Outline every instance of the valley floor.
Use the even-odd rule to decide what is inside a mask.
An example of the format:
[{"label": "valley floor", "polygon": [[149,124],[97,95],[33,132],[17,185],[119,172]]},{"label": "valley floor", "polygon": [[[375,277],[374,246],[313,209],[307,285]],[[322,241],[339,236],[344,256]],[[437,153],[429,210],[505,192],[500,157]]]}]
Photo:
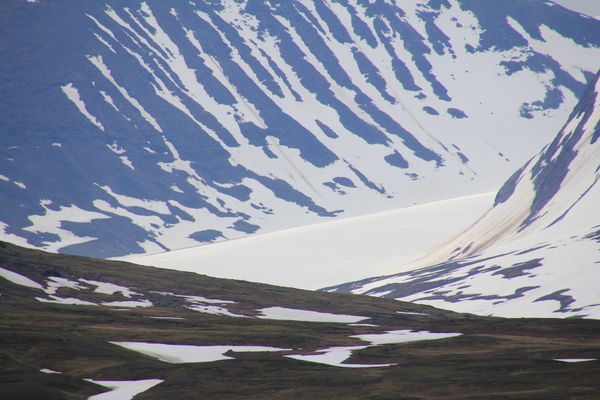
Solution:
[{"label": "valley floor", "polygon": [[46,253],[0,243],[0,294],[0,398],[9,399],[127,399],[139,392],[135,399],[306,399],[381,400],[385,399],[436,400],[562,400],[567,399],[596,400],[600,391],[600,320],[506,319],[461,314],[426,306],[364,296],[306,291],[238,281],[217,279],[190,273]]}]

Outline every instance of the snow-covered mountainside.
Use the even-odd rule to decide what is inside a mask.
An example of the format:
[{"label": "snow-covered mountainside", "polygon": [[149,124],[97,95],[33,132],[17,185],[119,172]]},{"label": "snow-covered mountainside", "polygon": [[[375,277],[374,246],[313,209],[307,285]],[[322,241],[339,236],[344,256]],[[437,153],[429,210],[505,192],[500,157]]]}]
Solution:
[{"label": "snow-covered mountainside", "polygon": [[332,0],[279,1],[273,0],[164,2],[127,0],[76,2],[8,0],[0,3],[0,219],[2,240],[67,253],[105,257],[166,250],[314,222],[493,190],[557,131],[600,64],[600,21],[565,9],[549,1],[511,0],[492,2],[469,0],[446,1]]},{"label": "snow-covered mountainside", "polygon": [[329,289],[407,300],[459,311],[508,316],[550,316],[554,317],[581,316],[600,318],[600,291],[597,284],[600,280],[600,125],[600,73],[593,82],[556,138],[509,179],[497,194],[494,207],[467,231],[435,252],[406,266],[407,270],[424,265],[436,265],[385,277],[374,278]]}]

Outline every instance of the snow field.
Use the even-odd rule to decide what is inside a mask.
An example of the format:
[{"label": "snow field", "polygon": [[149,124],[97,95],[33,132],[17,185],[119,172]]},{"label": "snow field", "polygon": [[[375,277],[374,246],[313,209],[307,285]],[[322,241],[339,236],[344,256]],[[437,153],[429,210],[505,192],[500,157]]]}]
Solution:
[{"label": "snow field", "polygon": [[493,194],[485,193],[363,216],[304,226],[233,240],[151,255],[125,257],[124,260],[139,264],[199,273],[222,278],[230,278],[307,289],[316,289],[346,281],[398,272],[405,263],[424,254],[457,235],[476,221],[492,204]]}]

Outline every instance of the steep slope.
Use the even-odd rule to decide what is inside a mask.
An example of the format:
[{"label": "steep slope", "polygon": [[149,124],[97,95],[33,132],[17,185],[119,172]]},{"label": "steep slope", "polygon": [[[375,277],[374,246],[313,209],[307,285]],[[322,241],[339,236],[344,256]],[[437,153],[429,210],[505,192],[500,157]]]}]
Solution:
[{"label": "steep slope", "polygon": [[129,398],[160,399],[379,399],[402,398],[419,400],[452,399],[491,398],[541,400],[564,398],[595,399],[600,388],[600,320],[500,319],[453,313],[425,306],[363,296],[304,291],[127,264],[45,253],[0,243],[0,361],[0,397],[8,399],[82,399],[105,391],[103,398]]},{"label": "steep slope", "polygon": [[546,1],[377,1],[356,0],[177,2],[118,0],[103,2],[33,2],[10,0],[0,3],[0,57],[5,61],[0,67],[0,221],[4,239],[54,251],[105,257],[178,248],[328,219],[493,190],[516,167],[534,154],[562,122],[600,63],[600,22]]},{"label": "steep slope", "polygon": [[600,183],[600,73],[590,86],[564,126],[555,139],[511,177],[498,192],[494,207],[467,231],[429,255],[405,266],[407,271],[423,265],[441,264],[388,277],[376,278],[343,286],[343,290],[427,303],[450,309],[498,315],[563,316],[584,316],[600,318],[600,292],[595,284],[600,278],[600,240]]}]

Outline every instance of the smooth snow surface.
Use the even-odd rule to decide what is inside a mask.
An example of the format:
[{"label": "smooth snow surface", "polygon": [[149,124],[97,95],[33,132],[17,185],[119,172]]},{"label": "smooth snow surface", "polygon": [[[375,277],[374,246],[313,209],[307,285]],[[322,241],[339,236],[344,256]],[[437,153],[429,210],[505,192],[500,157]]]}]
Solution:
[{"label": "smooth snow surface", "polygon": [[147,256],[136,256],[123,258],[127,261],[139,264],[200,273],[223,278],[242,279],[257,282],[307,289],[316,289],[345,281],[396,272],[400,266],[451,239],[472,224],[492,205],[493,193],[484,193],[477,195],[463,197],[368,215],[299,227],[245,238]]},{"label": "smooth snow surface", "polygon": [[344,363],[352,354],[352,352],[358,350],[366,348],[366,346],[354,346],[350,347],[334,347],[316,351],[320,354],[310,355],[288,355],[286,357],[298,360],[346,368],[360,368],[383,367],[394,365],[395,364],[354,364]]},{"label": "smooth snow surface", "polygon": [[109,342],[111,343],[155,358],[168,363],[187,363],[210,362],[234,358],[224,354],[230,351],[237,352],[264,352],[287,351],[291,349],[261,346],[240,346],[212,345],[205,346],[189,345],[179,345],[155,343],[137,342]]},{"label": "smooth snow surface", "polygon": [[354,335],[352,336],[371,343],[373,345],[393,344],[427,340],[433,340],[454,337],[462,335],[461,333],[434,333],[426,331],[397,330],[395,331],[390,331],[379,334],[374,334]]},{"label": "smooth snow surface", "polygon": [[17,285],[24,286],[36,289],[43,289],[43,287],[38,283],[24,276],[9,270],[0,267],[0,277],[1,277]]},{"label": "smooth snow surface", "polygon": [[593,358],[587,359],[580,359],[574,358],[576,359],[554,359],[554,361],[564,362],[569,363],[573,363],[584,362],[594,361],[598,360]]},{"label": "smooth snow surface", "polygon": [[88,381],[112,389],[111,391],[89,397],[88,400],[129,400],[134,398],[138,394],[146,391],[164,381],[163,380],[157,379],[151,379],[132,381],[109,381],[86,379]]},{"label": "smooth snow surface", "polygon": [[258,310],[262,315],[256,317],[264,319],[297,321],[316,322],[343,323],[355,323],[369,318],[369,317],[349,315],[325,313],[306,310],[292,309],[280,307],[271,307]]}]

